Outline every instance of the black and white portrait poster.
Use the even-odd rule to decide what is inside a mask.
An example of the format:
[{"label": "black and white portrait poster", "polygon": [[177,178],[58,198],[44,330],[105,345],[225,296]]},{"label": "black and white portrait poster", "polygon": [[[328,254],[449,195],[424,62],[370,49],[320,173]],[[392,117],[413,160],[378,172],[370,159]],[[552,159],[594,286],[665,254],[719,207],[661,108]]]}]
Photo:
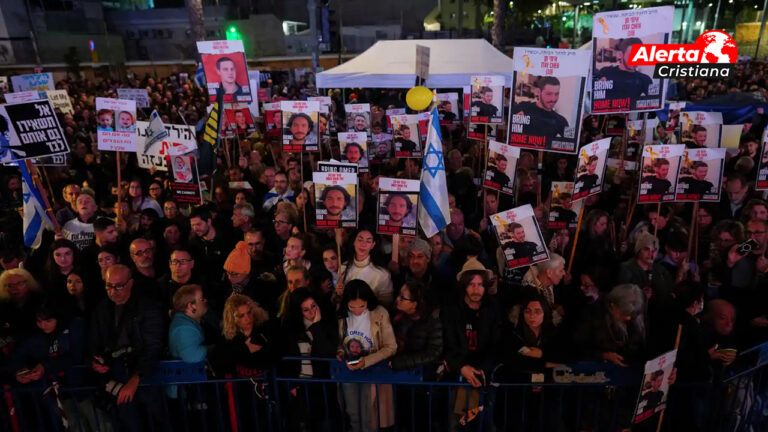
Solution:
[{"label": "black and white portrait poster", "polygon": [[471,90],[470,123],[485,123],[498,124],[503,122],[503,104],[505,77],[500,75],[471,76]]},{"label": "black and white portrait poster", "polygon": [[673,350],[646,362],[644,369],[644,373],[634,417],[634,423],[637,424],[659,412],[665,409],[669,391],[669,379],[674,368],[674,364],[676,360],[677,350]]},{"label": "black and white portrait poster", "polygon": [[398,234],[410,236],[415,236],[417,232],[417,213],[420,184],[419,180],[398,179],[381,177],[379,181],[377,231],[381,234]]},{"label": "black and white portrait poster", "polygon": [[417,114],[405,115],[400,115],[390,116],[389,119],[393,126],[393,143],[395,147],[395,156],[400,157],[422,157],[421,136],[419,125],[419,118]]},{"label": "black and white portrait poster", "polygon": [[680,161],[685,149],[685,145],[680,144],[676,145],[655,145],[645,146],[642,153],[641,170],[641,178],[637,203],[641,204],[674,201]]},{"label": "black and white portrait poster", "polygon": [[51,102],[46,99],[32,102],[14,104],[0,105],[0,132],[3,138],[0,148],[0,162],[7,162],[69,153],[69,147]]},{"label": "black and white portrait poster", "polygon": [[514,71],[509,123],[508,128],[509,143],[516,146],[569,153],[573,153],[577,150],[579,138],[579,130],[583,113],[585,89],[589,72],[589,51],[575,50],[524,48],[515,47],[514,52]]},{"label": "black and white portrait poster", "polygon": [[368,172],[369,168],[368,160],[367,141],[367,135],[363,132],[339,132],[337,135],[340,148],[342,162],[358,165],[358,172],[363,173]]},{"label": "black and white portrait poster", "polygon": [[313,101],[281,101],[281,105],[283,132],[283,152],[318,151],[318,130],[319,102]]},{"label": "black and white portrait poster", "polygon": [[354,228],[357,224],[357,174],[346,172],[313,172],[313,180],[315,188],[316,210],[316,222],[317,228]]},{"label": "black and white portrait poster", "polygon": [[347,131],[352,132],[365,132],[369,137],[372,133],[371,128],[371,109],[370,104],[346,104],[345,106]]},{"label": "black and white portrait poster", "polygon": [[573,193],[573,200],[580,200],[592,195],[599,194],[602,190],[607,154],[611,142],[611,138],[605,138],[588,144],[580,149],[579,154],[579,163],[577,167],[576,178]]},{"label": "black and white portrait poster", "polygon": [[723,119],[721,112],[685,111],[680,114],[681,143],[685,144],[686,148],[716,148],[720,147],[721,130]]},{"label": "black and white portrait poster", "polygon": [[573,201],[574,182],[552,182],[550,198],[550,208],[548,222],[548,227],[550,230],[569,229],[576,229],[578,222],[578,216],[584,203],[584,200],[577,201]]},{"label": "black and white portrait poster", "polygon": [[673,25],[674,6],[662,6],[652,8],[630,9],[597,13],[593,16],[593,51],[591,109],[591,113],[611,113],[658,110],[663,107],[666,89],[667,80],[653,78],[654,66],[633,66],[629,64],[631,50],[633,45],[644,44],[670,44]]},{"label": "black and white portrait poster", "polygon": [[513,209],[504,211],[491,216],[491,220],[509,269],[526,266],[549,259],[549,253],[531,205],[525,205]]},{"label": "black and white portrait poster", "polygon": [[720,202],[720,192],[726,152],[726,148],[698,148],[696,149],[685,149],[680,164],[676,193],[676,201],[695,201]]},{"label": "black and white portrait poster", "polygon": [[217,41],[198,41],[197,46],[203,66],[209,97],[211,103],[216,101],[217,91],[222,87],[224,95],[223,103],[247,103],[252,102],[252,98],[243,43],[241,40],[219,40]]},{"label": "black and white portrait poster", "polygon": [[499,191],[508,194],[514,194],[514,186],[517,163],[520,156],[520,148],[508,145],[493,140],[489,140],[488,147],[485,176],[483,184],[486,188]]}]

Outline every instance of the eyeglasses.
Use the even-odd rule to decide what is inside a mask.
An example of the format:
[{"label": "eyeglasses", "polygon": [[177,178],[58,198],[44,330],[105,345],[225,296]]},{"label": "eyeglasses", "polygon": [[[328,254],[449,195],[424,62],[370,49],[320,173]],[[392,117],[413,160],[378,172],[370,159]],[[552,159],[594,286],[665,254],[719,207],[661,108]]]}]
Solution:
[{"label": "eyeglasses", "polygon": [[160,190],[162,189],[158,186],[154,186],[149,188],[150,191],[155,190]]},{"label": "eyeglasses", "polygon": [[6,284],[8,288],[16,288],[21,287],[26,285],[26,280],[19,280],[21,281],[14,282],[10,282]]},{"label": "eyeglasses", "polygon": [[318,307],[315,303],[307,308],[302,308],[302,312],[304,313],[308,313],[318,309]]},{"label": "eyeglasses", "polygon": [[153,252],[154,248],[150,247],[150,248],[139,250],[131,254],[131,255],[136,256],[149,255]]},{"label": "eyeglasses", "polygon": [[758,235],[762,235],[766,233],[766,231],[745,231],[745,233],[747,236]]},{"label": "eyeglasses", "polygon": [[407,298],[402,295],[398,295],[397,299],[398,298],[400,300],[412,302],[415,302],[415,300],[408,298]]},{"label": "eyeglasses", "polygon": [[230,277],[237,277],[243,275],[243,273],[239,273],[230,271],[227,271],[226,274]]},{"label": "eyeglasses", "polygon": [[203,303],[207,302],[207,299],[203,297],[204,298],[195,299],[190,302],[190,303],[194,304],[199,303]]},{"label": "eyeglasses", "polygon": [[130,283],[131,279],[128,279],[127,281],[123,283],[117,284],[106,283],[104,288],[108,291],[120,291],[122,290]]},{"label": "eyeglasses", "polygon": [[191,262],[194,260],[188,259],[173,259],[169,261],[170,265],[183,265]]},{"label": "eyeglasses", "polygon": [[287,221],[279,220],[276,219],[272,221],[273,223],[273,224],[277,225],[284,224],[288,224],[288,222]]}]

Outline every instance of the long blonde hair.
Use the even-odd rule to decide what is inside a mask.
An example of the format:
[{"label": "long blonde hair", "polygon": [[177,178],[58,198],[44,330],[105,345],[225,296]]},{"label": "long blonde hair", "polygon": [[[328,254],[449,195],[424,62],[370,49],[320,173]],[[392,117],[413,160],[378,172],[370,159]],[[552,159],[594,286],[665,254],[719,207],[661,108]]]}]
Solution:
[{"label": "long blonde hair", "polygon": [[268,320],[268,313],[249,297],[239,294],[232,294],[227,300],[224,307],[222,333],[227,340],[233,339],[239,330],[236,325],[235,320],[235,313],[240,306],[247,305],[254,322],[254,326],[259,325]]},{"label": "long blonde hair", "polygon": [[8,289],[8,283],[10,278],[14,276],[20,276],[24,278],[28,291],[35,292],[39,291],[39,285],[32,275],[27,270],[20,268],[14,268],[3,272],[0,275],[0,301],[7,301],[10,297]]}]

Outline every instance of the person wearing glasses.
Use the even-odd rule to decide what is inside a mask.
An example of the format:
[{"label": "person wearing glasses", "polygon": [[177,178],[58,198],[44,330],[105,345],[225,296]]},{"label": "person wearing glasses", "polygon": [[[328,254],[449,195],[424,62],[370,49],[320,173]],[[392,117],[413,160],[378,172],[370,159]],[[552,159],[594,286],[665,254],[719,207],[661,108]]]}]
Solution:
[{"label": "person wearing glasses", "polygon": [[3,335],[13,340],[18,339],[35,331],[36,327],[34,312],[43,301],[43,294],[38,283],[29,271],[21,268],[15,268],[3,271],[0,275],[0,325],[3,329]]},{"label": "person wearing glasses", "polygon": [[133,263],[132,270],[136,284],[136,289],[142,295],[148,296],[162,304],[165,303],[158,289],[157,280],[161,276],[154,266],[155,250],[154,242],[143,238],[139,238],[130,243],[129,249],[130,257]]},{"label": "person wearing glasses", "polygon": [[160,296],[163,306],[169,310],[174,311],[173,299],[177,290],[186,285],[195,285],[200,283],[194,272],[195,262],[193,255],[189,250],[182,248],[178,248],[172,251],[167,261],[170,269],[170,272],[162,276],[158,283],[158,289],[161,291]]},{"label": "person wearing glasses", "polygon": [[131,271],[127,266],[118,264],[108,268],[105,286],[107,298],[103,299],[95,309],[91,317],[88,351],[91,367],[97,375],[101,387],[114,398],[120,430],[131,431],[141,431],[143,424],[151,424],[168,429],[167,418],[162,412],[162,395],[158,387],[139,387],[141,380],[152,375],[165,347],[164,341],[166,329],[162,310],[154,301],[133,291],[135,284]]},{"label": "person wearing glasses", "polygon": [[172,301],[174,314],[170,324],[168,333],[169,351],[172,358],[181,360],[190,363],[195,363],[204,361],[210,347],[206,345],[203,329],[201,323],[208,309],[207,300],[204,296],[202,286],[193,284],[181,286],[173,295]]},{"label": "person wearing glasses", "polygon": [[163,215],[163,210],[159,203],[154,199],[143,194],[143,188],[142,183],[139,179],[135,179],[130,182],[128,191],[131,208],[133,212],[139,212],[147,208],[151,208],[156,211],[158,215]]}]

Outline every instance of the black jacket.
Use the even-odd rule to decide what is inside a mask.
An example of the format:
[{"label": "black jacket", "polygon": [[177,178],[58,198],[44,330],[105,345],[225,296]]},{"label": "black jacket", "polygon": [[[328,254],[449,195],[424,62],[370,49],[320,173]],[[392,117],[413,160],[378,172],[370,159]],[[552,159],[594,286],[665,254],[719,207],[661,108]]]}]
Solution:
[{"label": "black jacket", "polygon": [[398,345],[398,352],[391,360],[392,369],[397,370],[412,369],[418,367],[424,367],[425,378],[433,375],[443,350],[443,327],[437,311],[436,311],[412,322],[405,334],[399,333],[403,319],[407,319],[400,316],[395,317],[393,324]]},{"label": "black jacket", "polygon": [[462,299],[445,306],[441,311],[441,316],[444,332],[444,357],[449,373],[458,374],[463,366],[468,364],[476,368],[483,369],[488,378],[495,365],[500,339],[500,333],[501,320],[498,309],[494,301],[487,297],[483,301],[480,308],[476,313],[477,338],[475,351],[470,349],[467,333],[466,324],[469,320],[469,310]]},{"label": "black jacket", "polygon": [[[294,320],[286,324],[281,332],[284,336],[282,354],[287,357],[300,357],[299,342],[305,342],[311,345],[310,356],[320,358],[334,358],[336,353],[338,333],[337,322],[329,315],[330,319],[324,318],[305,329],[302,321],[298,323]],[[280,361],[281,376],[299,377],[301,369],[301,361],[292,360]],[[330,378],[330,363],[325,361],[312,361],[313,377],[318,378]],[[307,334],[307,330],[311,335],[311,341]]]}]

